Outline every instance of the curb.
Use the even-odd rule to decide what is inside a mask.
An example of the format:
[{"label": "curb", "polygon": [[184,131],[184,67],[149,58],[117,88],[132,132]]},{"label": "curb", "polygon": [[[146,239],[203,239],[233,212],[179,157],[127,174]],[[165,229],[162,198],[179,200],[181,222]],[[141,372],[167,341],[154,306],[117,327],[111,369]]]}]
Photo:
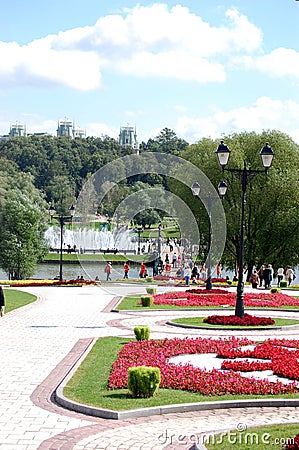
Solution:
[{"label": "curb", "polygon": [[268,399],[234,400],[176,404],[167,405],[129,410],[116,411],[95,407],[70,400],[63,395],[63,389],[72,377],[95,343],[97,339],[94,339],[92,343],[82,354],[56,389],[54,393],[56,402],[61,406],[67,409],[86,415],[105,419],[122,420],[130,418],[145,417],[174,413],[182,413],[187,412],[225,409],[236,408],[277,407],[299,407],[299,399]]}]

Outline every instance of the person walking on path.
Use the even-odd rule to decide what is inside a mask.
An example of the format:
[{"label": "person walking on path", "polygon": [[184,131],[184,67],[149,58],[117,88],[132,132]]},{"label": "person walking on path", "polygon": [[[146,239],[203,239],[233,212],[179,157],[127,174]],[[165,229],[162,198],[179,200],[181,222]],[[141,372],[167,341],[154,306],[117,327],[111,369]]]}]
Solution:
[{"label": "person walking on path", "polygon": [[146,276],[147,271],[146,266],[143,261],[140,266],[140,270],[139,275],[140,278],[145,278]]},{"label": "person walking on path", "polygon": [[263,264],[258,271],[259,281],[260,279],[259,284],[260,288],[261,287],[263,286],[264,276],[264,271],[265,267]]},{"label": "person walking on path", "polygon": [[190,285],[191,269],[189,265],[187,263],[184,267],[183,275],[184,277],[186,286],[189,286]]},{"label": "person walking on path", "polygon": [[129,270],[130,268],[128,263],[126,261],[124,264],[124,278],[127,278],[128,280],[128,276]]},{"label": "person walking on path", "polygon": [[255,271],[251,274],[249,281],[251,282],[252,288],[256,288],[255,289],[259,286],[259,278],[257,270],[253,270]]},{"label": "person walking on path", "polygon": [[106,277],[106,281],[112,280],[111,279],[111,275],[110,277],[111,273],[112,267],[110,262],[108,262],[105,268]]},{"label": "person walking on path", "polygon": [[0,316],[2,317],[4,316],[5,302],[4,294],[2,286],[0,286]]},{"label": "person walking on path", "polygon": [[279,267],[277,271],[277,284],[279,288],[280,284],[280,281],[282,281],[284,276],[284,269],[283,267]]},{"label": "person walking on path", "polygon": [[271,263],[270,265],[269,263],[265,269],[264,268],[263,275],[264,279],[265,289],[267,289],[271,288],[271,284],[273,279],[273,271]]},{"label": "person walking on path", "polygon": [[285,277],[288,282],[289,287],[291,283],[294,280],[295,276],[295,274],[293,270],[290,266],[287,266],[286,270],[285,271]]}]

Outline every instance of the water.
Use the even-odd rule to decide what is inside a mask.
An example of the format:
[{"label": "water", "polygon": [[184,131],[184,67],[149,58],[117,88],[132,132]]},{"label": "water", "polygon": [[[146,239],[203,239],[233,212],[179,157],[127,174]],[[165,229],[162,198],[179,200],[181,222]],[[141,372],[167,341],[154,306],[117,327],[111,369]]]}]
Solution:
[{"label": "water", "polygon": [[[106,280],[106,275],[104,271],[105,264],[91,264],[87,267],[86,263],[83,268],[80,264],[63,264],[63,279],[75,279],[82,276],[87,280],[93,280],[97,277],[102,281]],[[59,264],[38,264],[36,268],[35,272],[32,278],[39,279],[53,279],[59,275]],[[114,280],[123,278],[123,268],[122,264],[120,265],[112,265],[112,270],[111,277],[112,281]],[[131,266],[129,273],[129,278],[139,278],[139,266]],[[0,269],[0,280],[7,280],[8,276]],[[151,276],[152,274],[152,268],[148,268],[148,275]]]},{"label": "water", "polygon": [[[88,250],[113,249],[137,251],[138,244],[138,240],[135,233],[125,227],[119,229],[115,228],[110,232],[106,227],[101,230],[93,229],[79,228],[71,230],[64,228],[63,233],[63,247],[67,248],[68,246],[75,247],[82,252]],[[48,243],[51,248],[60,249],[60,227],[50,226],[45,233],[45,237]]]}]

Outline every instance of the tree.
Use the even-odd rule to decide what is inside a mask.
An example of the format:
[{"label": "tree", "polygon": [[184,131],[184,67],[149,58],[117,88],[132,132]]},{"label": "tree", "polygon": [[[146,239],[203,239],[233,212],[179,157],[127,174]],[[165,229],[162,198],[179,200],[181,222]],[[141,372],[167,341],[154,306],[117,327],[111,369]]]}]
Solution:
[{"label": "tree", "polygon": [[[262,169],[259,153],[267,141],[275,153],[273,164],[267,176],[258,175],[248,184],[245,214],[245,242],[244,261],[250,275],[254,266],[258,267],[262,264],[271,263],[274,267],[298,264],[299,250],[299,231],[298,222],[299,190],[298,178],[299,162],[299,147],[290,137],[283,133],[274,130],[265,131],[260,134],[254,132],[248,133],[233,134],[222,138],[231,150],[231,155],[228,167],[237,168],[242,168],[245,159],[249,168],[256,169]],[[223,258],[228,267],[235,269],[239,250],[241,195],[241,185],[233,175],[228,173],[222,174],[217,162],[215,152],[220,142],[209,139],[203,139],[196,144],[192,145],[181,155],[196,165],[208,176],[215,186],[224,178],[228,186],[227,192],[223,204],[226,213],[227,227],[227,235],[226,248]],[[184,195],[189,204],[193,204],[193,208],[201,208],[200,213],[195,216],[201,218],[200,230],[206,229],[207,216],[204,208],[194,202],[191,193],[184,188]],[[170,185],[174,189],[183,190],[177,183],[173,180]]]},{"label": "tree", "polygon": [[160,134],[153,139],[148,140],[147,144],[143,143],[142,148],[147,151],[169,153],[174,155],[178,155],[181,152],[187,149],[188,145],[189,145],[186,141],[182,139],[177,137],[176,133],[172,130],[167,127],[161,130]]},{"label": "tree", "polygon": [[44,216],[39,208],[31,203],[29,199],[21,193],[16,191],[12,191],[8,195],[4,203],[0,209],[0,264],[2,268],[8,275],[10,279],[23,279],[31,276],[34,272],[36,264],[45,254],[47,247],[44,238]]}]

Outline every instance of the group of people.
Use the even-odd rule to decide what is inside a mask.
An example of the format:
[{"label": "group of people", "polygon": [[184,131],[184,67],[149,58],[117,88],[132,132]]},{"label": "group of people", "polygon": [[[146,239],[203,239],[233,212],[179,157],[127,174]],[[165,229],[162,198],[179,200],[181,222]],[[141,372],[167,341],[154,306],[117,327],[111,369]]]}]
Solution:
[{"label": "group of people", "polygon": [[[253,288],[263,287],[264,285],[265,289],[270,289],[272,285],[274,278],[274,270],[271,264],[266,265],[262,265],[259,270],[255,269],[248,280],[251,282]],[[279,267],[277,270],[277,285],[280,286],[280,283],[284,278],[288,283],[289,286],[296,277],[294,271],[290,266],[285,267],[287,268]]]},{"label": "group of people", "polygon": [[[106,266],[105,267],[106,281],[111,281],[111,278],[112,266],[111,262],[107,262]],[[145,278],[147,275],[147,268],[145,263],[143,261],[140,265],[139,273],[139,277],[141,278]],[[123,270],[124,274],[123,277],[124,279],[128,279],[129,277],[129,273],[130,267],[128,263],[129,262],[125,262],[123,266]]]}]

